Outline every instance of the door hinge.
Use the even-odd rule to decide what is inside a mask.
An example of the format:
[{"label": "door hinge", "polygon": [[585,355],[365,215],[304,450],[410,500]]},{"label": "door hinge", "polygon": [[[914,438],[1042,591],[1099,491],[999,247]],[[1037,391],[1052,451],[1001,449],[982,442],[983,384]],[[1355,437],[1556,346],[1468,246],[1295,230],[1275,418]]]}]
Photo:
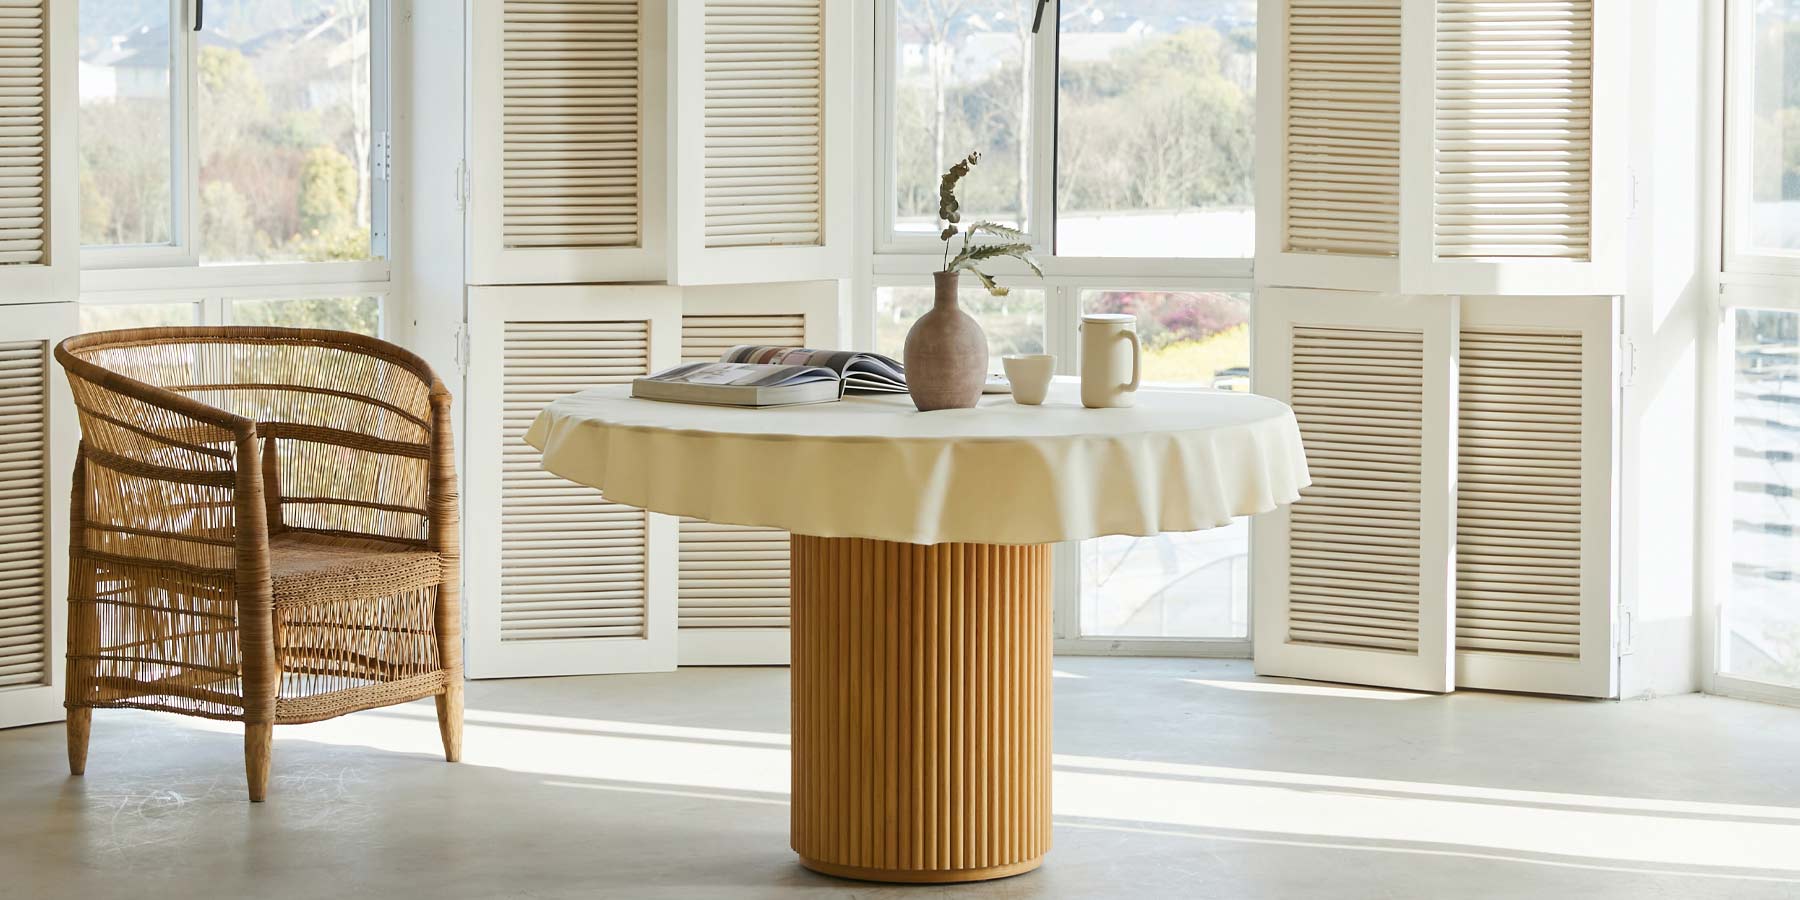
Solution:
[{"label": "door hinge", "polygon": [[1628,336],[1622,333],[1618,337],[1618,374],[1620,387],[1627,387],[1633,384],[1637,370],[1636,349],[1635,342]]},{"label": "door hinge", "polygon": [[459,160],[457,168],[456,199],[456,207],[458,212],[466,212],[470,200],[471,184],[470,172],[466,160]]},{"label": "door hinge", "polygon": [[470,335],[467,324],[458,324],[455,336],[455,349],[454,353],[456,366],[461,375],[466,376],[469,370],[470,356]]},{"label": "door hinge", "polygon": [[1625,603],[1619,603],[1616,627],[1617,631],[1615,643],[1617,656],[1624,656],[1633,654],[1634,623],[1632,611]]},{"label": "door hinge", "polygon": [[387,131],[378,131],[372,136],[371,151],[372,169],[371,176],[375,181],[392,182],[392,150],[391,133]]}]

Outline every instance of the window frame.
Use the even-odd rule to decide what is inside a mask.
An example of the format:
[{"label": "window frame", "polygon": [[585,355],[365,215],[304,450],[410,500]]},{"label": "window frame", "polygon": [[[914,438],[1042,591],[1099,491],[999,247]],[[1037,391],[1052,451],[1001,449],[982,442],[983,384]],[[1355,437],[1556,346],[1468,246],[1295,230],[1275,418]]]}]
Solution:
[{"label": "window frame", "polygon": [[1749,195],[1749,156],[1738,152],[1752,146],[1753,38],[1750,0],[1726,0],[1707,20],[1707,46],[1715,51],[1706,74],[1707,117],[1706,180],[1713,188],[1706,207],[1707,224],[1706,269],[1713,277],[1714,302],[1709,304],[1712,338],[1703,342],[1702,385],[1705,431],[1700,479],[1705,527],[1701,528],[1699,614],[1701,682],[1707,693],[1800,707],[1800,684],[1783,684],[1723,671],[1732,594],[1733,472],[1734,451],[1730,433],[1734,419],[1736,312],[1742,308],[1800,313],[1800,250],[1787,253],[1751,252],[1740,243],[1741,222],[1738,215]]},{"label": "window frame", "polygon": [[170,0],[171,208],[171,243],[143,245],[83,245],[80,250],[83,301],[89,293],[169,285],[205,289],[255,284],[295,285],[353,281],[389,281],[392,274],[388,254],[393,183],[391,139],[395,95],[390,72],[394,46],[390,0],[370,0],[370,196],[371,242],[369,259],[352,261],[207,264],[200,260],[198,244],[199,174],[197,90],[199,42],[192,40],[195,0]]},{"label": "window frame", "polygon": [[1752,3],[1742,0],[1726,0],[1725,7],[1724,37],[1723,108],[1724,113],[1722,210],[1723,271],[1729,275],[1772,275],[1800,277],[1800,248],[1786,251],[1752,248],[1744,239],[1742,214],[1749,210],[1751,192],[1750,175],[1754,168],[1754,67],[1755,63]]},{"label": "window frame", "polygon": [[405,317],[405,303],[397,296],[388,252],[394,184],[392,126],[405,86],[394,82],[393,56],[396,46],[391,0],[370,0],[370,92],[371,258],[346,261],[206,264],[199,261],[196,222],[199,186],[197,117],[195,113],[198,43],[192,40],[193,0],[170,0],[172,18],[171,53],[182,65],[171,62],[172,169],[178,182],[171,190],[175,242],[168,245],[82,246],[79,301],[83,306],[184,301],[198,303],[198,325],[228,324],[230,301],[257,299],[299,299],[332,296],[376,296],[379,304],[378,337],[391,340]]}]

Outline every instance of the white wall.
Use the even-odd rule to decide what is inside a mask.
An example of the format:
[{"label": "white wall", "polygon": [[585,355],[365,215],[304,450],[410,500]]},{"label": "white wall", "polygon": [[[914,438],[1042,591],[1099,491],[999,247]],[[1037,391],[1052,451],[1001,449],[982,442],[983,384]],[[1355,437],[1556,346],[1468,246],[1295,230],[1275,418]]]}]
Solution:
[{"label": "white wall", "polygon": [[1636,206],[1629,230],[1629,284],[1623,312],[1625,335],[1636,346],[1635,376],[1625,390],[1621,466],[1621,599],[1629,618],[1620,675],[1621,696],[1629,698],[1699,690],[1697,549],[1701,524],[1698,477],[1701,440],[1699,388],[1713,287],[1704,268],[1708,190],[1705,179],[1708,0],[1659,0],[1653,3],[1633,3],[1631,79],[1631,167],[1636,179]]}]

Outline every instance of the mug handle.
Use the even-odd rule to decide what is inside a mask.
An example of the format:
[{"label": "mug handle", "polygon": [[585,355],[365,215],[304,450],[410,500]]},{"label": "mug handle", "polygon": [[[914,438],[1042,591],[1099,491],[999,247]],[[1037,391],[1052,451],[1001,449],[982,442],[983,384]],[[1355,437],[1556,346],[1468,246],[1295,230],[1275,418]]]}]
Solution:
[{"label": "mug handle", "polygon": [[1136,392],[1140,386],[1141,352],[1141,344],[1138,334],[1133,330],[1127,330],[1122,333],[1127,337],[1132,345],[1132,373],[1130,381],[1123,389],[1127,392]]}]

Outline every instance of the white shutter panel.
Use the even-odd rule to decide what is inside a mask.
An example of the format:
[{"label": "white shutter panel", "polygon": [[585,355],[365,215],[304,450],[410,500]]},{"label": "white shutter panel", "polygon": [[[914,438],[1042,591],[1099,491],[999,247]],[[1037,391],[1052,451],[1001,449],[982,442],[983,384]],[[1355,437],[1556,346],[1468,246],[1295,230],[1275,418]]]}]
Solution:
[{"label": "white shutter panel", "polygon": [[851,83],[854,79],[853,6],[817,0],[674,0],[674,147],[676,242],[672,282],[694,284],[836,277],[847,273],[851,165]]},{"label": "white shutter panel", "polygon": [[63,719],[63,649],[65,637],[69,481],[77,435],[66,382],[56,370],[49,351],[56,341],[74,332],[76,311],[73,303],[0,306],[0,481],[0,728]]},{"label": "white shutter panel", "polygon": [[0,689],[48,683],[51,652],[48,641],[50,592],[49,404],[49,364],[47,346],[43,341],[0,341]]},{"label": "white shutter panel", "polygon": [[1612,640],[1614,592],[1614,427],[1616,312],[1613,298],[1465,298],[1462,303],[1459,373],[1456,617],[1459,686],[1602,697],[1616,695],[1616,668]]},{"label": "white shutter panel", "polygon": [[1436,142],[1434,247],[1439,258],[1546,257],[1585,260],[1591,255],[1591,230],[1593,9],[1591,0],[1519,3],[1490,0],[1439,0],[1437,7],[1435,138]]},{"label": "white shutter panel", "polygon": [[1369,290],[1390,289],[1396,284],[1400,231],[1402,0],[1286,0],[1265,13],[1259,30],[1267,62],[1261,69],[1259,121],[1269,125],[1259,129],[1259,281],[1273,285],[1331,287]]},{"label": "white shutter panel", "polygon": [[43,0],[0,0],[0,265],[41,264],[45,261],[48,165],[46,142],[48,129],[46,39]]},{"label": "white shutter panel", "polygon": [[1624,173],[1622,129],[1625,98],[1616,73],[1625,62],[1626,47],[1613,37],[1618,23],[1597,17],[1595,0],[1432,0],[1408,21],[1408,39],[1419,64],[1409,71],[1408,112],[1431,124],[1409,132],[1408,204],[1403,288],[1417,293],[1594,294],[1621,292],[1623,269],[1617,263],[1624,216],[1617,183]]},{"label": "white shutter panel", "polygon": [[824,45],[822,0],[706,0],[704,61],[705,243],[707,247],[817,245],[822,242],[823,205]]},{"label": "white shutter panel", "polygon": [[[784,664],[788,661],[789,533],[776,529],[710,523],[685,516],[680,520],[678,560],[679,659],[681,665]],[[730,347],[742,344],[806,346],[806,318],[804,314],[767,314],[759,315],[686,315],[682,322],[682,361],[715,361]]]},{"label": "white shutter panel", "polygon": [[496,0],[472,5],[470,280],[474,283],[559,283],[661,279],[662,180],[659,160],[662,139],[661,6],[639,0]]},{"label": "white shutter panel", "polygon": [[522,440],[537,412],[553,400],[597,385],[625,383],[669,362],[678,301],[668,288],[524,288],[471,289],[467,515],[469,532],[470,672],[477,677],[649,671],[673,668],[675,653],[670,566],[675,532],[670,518],[607,502],[598,491],[543,471],[538,452]]},{"label": "white shutter panel", "polygon": [[[46,0],[0,0],[0,303],[74,299],[79,279],[79,220],[74,107],[78,101],[74,60],[77,4],[51,4]],[[52,109],[66,103],[70,108],[66,115],[51,115]],[[67,65],[50,66],[52,59],[67,60]]]},{"label": "white shutter panel", "polygon": [[1255,670],[1264,674],[1440,691],[1452,690],[1450,548],[1454,388],[1451,377],[1456,338],[1457,304],[1448,298],[1411,298],[1316,291],[1267,290],[1259,293],[1255,326],[1256,353],[1253,371],[1257,391],[1292,404],[1299,423],[1313,481],[1297,503],[1256,518]]}]

